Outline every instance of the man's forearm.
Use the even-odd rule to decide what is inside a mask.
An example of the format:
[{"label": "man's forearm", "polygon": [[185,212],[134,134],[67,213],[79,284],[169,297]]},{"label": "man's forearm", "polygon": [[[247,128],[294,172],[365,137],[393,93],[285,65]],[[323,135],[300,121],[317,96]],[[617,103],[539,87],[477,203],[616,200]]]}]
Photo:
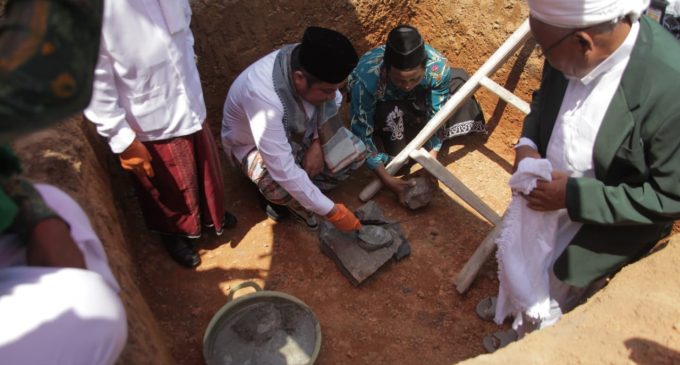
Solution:
[{"label": "man's forearm", "polygon": [[439,152],[439,150],[432,148],[429,152],[430,156],[434,159],[437,160]]},{"label": "man's forearm", "polygon": [[85,269],[86,267],[83,255],[70,235],[70,231],[68,225],[62,220],[58,218],[54,218],[41,221],[35,226],[29,237],[27,244],[27,263],[32,266],[57,267],[67,267]]},{"label": "man's forearm", "polygon": [[384,185],[389,185],[390,182],[393,177],[386,171],[385,166],[381,163],[372,171],[374,171],[376,175]]}]

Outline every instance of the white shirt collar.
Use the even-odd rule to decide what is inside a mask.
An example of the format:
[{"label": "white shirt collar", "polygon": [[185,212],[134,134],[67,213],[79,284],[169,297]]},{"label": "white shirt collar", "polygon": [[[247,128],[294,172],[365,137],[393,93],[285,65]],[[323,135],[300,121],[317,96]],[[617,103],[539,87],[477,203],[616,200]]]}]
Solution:
[{"label": "white shirt collar", "polygon": [[639,32],[639,22],[635,21],[632,25],[630,31],[622,44],[611,55],[598,65],[586,75],[578,80],[583,84],[587,85],[604,74],[619,66],[627,64],[627,62],[631,54]]}]

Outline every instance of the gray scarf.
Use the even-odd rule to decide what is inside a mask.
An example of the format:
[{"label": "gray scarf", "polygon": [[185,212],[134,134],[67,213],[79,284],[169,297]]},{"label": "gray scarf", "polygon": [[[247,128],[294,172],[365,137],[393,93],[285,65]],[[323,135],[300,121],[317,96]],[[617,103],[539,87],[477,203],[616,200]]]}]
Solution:
[{"label": "gray scarf", "polygon": [[283,124],[290,144],[294,151],[299,150],[292,139],[293,134],[299,134],[304,133],[305,139],[303,143],[306,147],[314,131],[310,128],[317,128],[327,167],[330,172],[334,173],[342,169],[358,159],[365,153],[365,145],[361,141],[342,125],[335,100],[330,100],[317,107],[314,114],[315,123],[307,123],[306,114],[295,94],[291,72],[291,55],[297,44],[290,44],[282,47],[275,60],[273,71],[273,80],[274,88],[284,108]]}]

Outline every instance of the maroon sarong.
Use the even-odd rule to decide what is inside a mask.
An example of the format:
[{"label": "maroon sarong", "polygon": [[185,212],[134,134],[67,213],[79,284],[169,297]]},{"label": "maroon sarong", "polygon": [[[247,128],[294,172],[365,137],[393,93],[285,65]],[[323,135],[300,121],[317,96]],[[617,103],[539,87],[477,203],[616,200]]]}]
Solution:
[{"label": "maroon sarong", "polygon": [[214,225],[216,232],[221,232],[224,221],[225,210],[224,201],[224,186],[217,147],[207,124],[205,122],[202,130],[191,135],[159,141],[143,142],[151,154],[152,160],[151,164],[155,174],[153,178],[144,177],[140,178],[133,174],[138,198],[148,228],[161,233],[176,234],[196,238],[201,235],[201,218],[204,226]]}]

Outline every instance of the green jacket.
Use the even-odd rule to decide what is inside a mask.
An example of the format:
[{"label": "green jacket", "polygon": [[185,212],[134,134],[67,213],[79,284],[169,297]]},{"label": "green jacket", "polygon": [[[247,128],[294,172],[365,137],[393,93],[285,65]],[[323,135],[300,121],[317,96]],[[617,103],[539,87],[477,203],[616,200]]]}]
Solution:
[{"label": "green jacket", "polygon": [[[640,22],[640,31],[622,80],[608,108],[595,141],[593,154],[595,178],[568,178],[566,198],[568,214],[573,221],[584,223],[582,227],[552,268],[559,279],[578,287],[582,287],[603,276],[615,272],[624,265],[639,258],[648,252],[658,240],[670,232],[673,221],[680,218],[680,104],[677,100],[680,93],[680,43],[665,30],[644,16]],[[537,143],[540,155],[545,156],[548,143],[568,83],[563,74],[546,64],[540,89],[535,95],[531,105],[531,113],[525,118],[522,135]]]}]

